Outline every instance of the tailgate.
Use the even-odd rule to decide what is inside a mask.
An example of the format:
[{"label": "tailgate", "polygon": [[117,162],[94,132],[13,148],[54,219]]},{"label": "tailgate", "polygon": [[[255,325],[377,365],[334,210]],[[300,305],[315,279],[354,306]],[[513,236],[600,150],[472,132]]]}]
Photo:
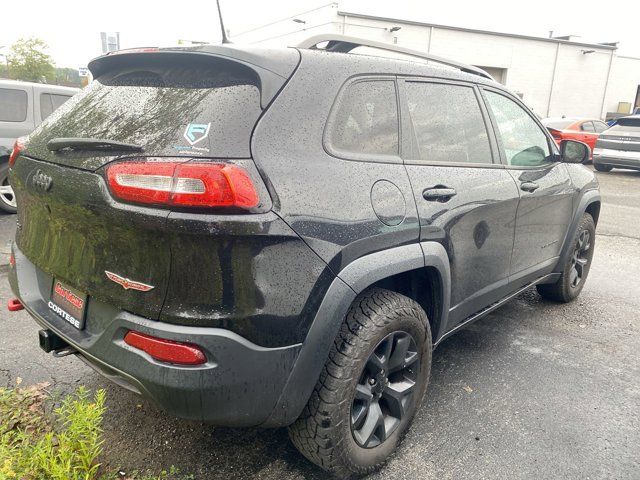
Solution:
[{"label": "tailgate", "polygon": [[[168,237],[164,231],[169,211],[118,204],[110,198],[103,178],[97,174],[38,161],[22,156],[13,169],[12,183],[19,203],[16,238],[17,247],[38,267],[55,278],[61,280],[93,298],[150,318],[158,318],[167,288],[171,258]],[[125,278],[154,287],[145,292],[127,288],[109,279],[105,272],[111,272]]]}]

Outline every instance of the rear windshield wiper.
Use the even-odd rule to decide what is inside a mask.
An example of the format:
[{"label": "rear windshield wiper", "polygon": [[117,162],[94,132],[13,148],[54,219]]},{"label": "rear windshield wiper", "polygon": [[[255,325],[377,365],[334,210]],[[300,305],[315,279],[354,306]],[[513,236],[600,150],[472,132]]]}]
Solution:
[{"label": "rear windshield wiper", "polygon": [[93,138],[54,138],[47,143],[47,147],[50,151],[55,152],[67,149],[72,150],[89,150],[112,151],[144,151],[143,147],[139,145],[103,139]]}]

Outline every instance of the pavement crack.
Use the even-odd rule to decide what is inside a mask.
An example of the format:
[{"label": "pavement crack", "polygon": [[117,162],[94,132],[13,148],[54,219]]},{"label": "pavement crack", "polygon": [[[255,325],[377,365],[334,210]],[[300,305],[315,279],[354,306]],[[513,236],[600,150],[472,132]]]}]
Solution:
[{"label": "pavement crack", "polygon": [[603,233],[597,232],[597,236],[602,236],[616,238],[621,238],[635,240],[640,240],[640,237],[633,236],[631,235],[619,234],[615,234]]}]

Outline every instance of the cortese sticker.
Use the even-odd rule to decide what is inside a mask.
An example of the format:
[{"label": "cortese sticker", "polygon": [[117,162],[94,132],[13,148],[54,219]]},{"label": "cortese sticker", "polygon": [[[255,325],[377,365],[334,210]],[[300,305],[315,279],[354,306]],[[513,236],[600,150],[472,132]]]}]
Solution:
[{"label": "cortese sticker", "polygon": [[54,312],[76,328],[80,328],[81,325],[79,320],[74,317],[55,304],[51,301],[48,302],[48,307]]}]

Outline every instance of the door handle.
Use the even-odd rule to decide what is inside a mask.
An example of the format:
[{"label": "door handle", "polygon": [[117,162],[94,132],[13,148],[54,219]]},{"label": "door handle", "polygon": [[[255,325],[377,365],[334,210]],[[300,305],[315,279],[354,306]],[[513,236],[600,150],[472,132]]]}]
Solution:
[{"label": "door handle", "polygon": [[522,190],[526,192],[533,192],[540,187],[539,186],[538,184],[534,182],[522,182],[520,186],[521,190]]},{"label": "door handle", "polygon": [[428,201],[440,201],[444,202],[456,195],[455,189],[442,186],[437,186],[432,188],[428,188],[423,191],[423,198]]}]

